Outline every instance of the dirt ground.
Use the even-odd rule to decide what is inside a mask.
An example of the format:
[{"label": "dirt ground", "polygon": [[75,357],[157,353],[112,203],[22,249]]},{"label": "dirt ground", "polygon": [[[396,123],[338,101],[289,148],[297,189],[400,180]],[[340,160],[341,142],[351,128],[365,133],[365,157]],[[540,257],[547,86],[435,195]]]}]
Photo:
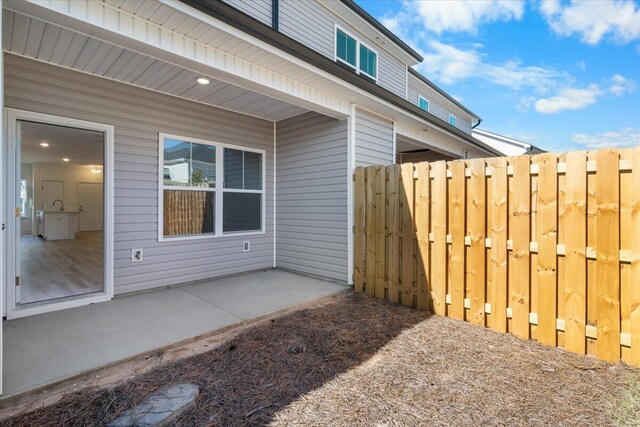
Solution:
[{"label": "dirt ground", "polygon": [[195,408],[178,420],[178,425],[330,425],[396,426],[458,425],[632,425],[640,421],[640,370],[621,365],[608,364],[467,324],[360,296],[337,297],[332,303],[282,316],[248,329],[211,351],[160,367],[113,388],[84,391],[69,395],[58,403],[5,421],[6,426],[71,426],[104,425],[157,389],[181,382],[192,382],[200,386],[201,392]]}]

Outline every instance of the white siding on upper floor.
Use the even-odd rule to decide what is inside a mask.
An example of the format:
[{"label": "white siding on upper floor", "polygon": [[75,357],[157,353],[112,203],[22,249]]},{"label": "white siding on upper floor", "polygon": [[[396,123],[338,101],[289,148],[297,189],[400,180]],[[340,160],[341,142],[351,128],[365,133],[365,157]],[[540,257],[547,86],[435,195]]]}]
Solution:
[{"label": "white siding on upper floor", "polygon": [[358,109],[356,110],[355,139],[355,158],[356,166],[381,165],[394,164],[393,153],[393,123],[390,121],[368,112]]},{"label": "white siding on upper floor", "polygon": [[272,6],[273,0],[222,0],[248,15],[269,26],[272,26]]},{"label": "white siding on upper floor", "polygon": [[428,86],[424,83],[419,81],[414,77],[410,76],[408,90],[408,101],[419,106],[418,97],[421,96],[429,101],[429,112],[439,118],[449,123],[449,114],[456,116],[456,127],[466,133],[471,134],[471,118],[468,114],[458,107],[454,105],[444,97]]},{"label": "white siding on upper floor", "polygon": [[347,264],[348,260],[347,239],[347,121],[340,121],[315,113],[308,113],[303,115],[278,122],[276,131],[277,141],[276,155],[277,173],[277,185],[276,266],[347,282]]},{"label": "white siding on upper floor", "polygon": [[[5,54],[5,103],[8,107],[113,125],[115,129],[115,294],[143,289],[170,285],[247,271],[273,267],[273,122],[255,118],[64,69],[19,57]],[[229,236],[210,239],[158,242],[158,132],[174,134],[266,150],[266,233],[247,236]],[[144,248],[144,262],[132,264],[130,259],[132,248]],[[242,252],[242,241],[251,241],[251,252]]]},{"label": "white siding on upper floor", "polygon": [[335,28],[336,24],[353,34],[378,52],[378,84],[382,87],[403,98],[406,98],[406,65],[375,42],[366,37],[322,5],[313,0],[280,0],[279,31],[325,56],[334,59]]}]

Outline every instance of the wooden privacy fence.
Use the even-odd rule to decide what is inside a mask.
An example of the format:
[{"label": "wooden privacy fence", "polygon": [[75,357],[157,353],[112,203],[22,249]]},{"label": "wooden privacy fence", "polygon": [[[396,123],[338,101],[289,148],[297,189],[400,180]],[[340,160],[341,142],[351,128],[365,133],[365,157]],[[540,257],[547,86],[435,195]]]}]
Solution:
[{"label": "wooden privacy fence", "polygon": [[640,148],[631,150],[605,150],[594,152],[546,153],[541,155],[382,166],[358,167],[355,172],[354,284],[356,292],[365,292],[378,298],[431,310],[436,314],[464,320],[583,354],[592,354],[603,360],[640,363],[640,152]]}]

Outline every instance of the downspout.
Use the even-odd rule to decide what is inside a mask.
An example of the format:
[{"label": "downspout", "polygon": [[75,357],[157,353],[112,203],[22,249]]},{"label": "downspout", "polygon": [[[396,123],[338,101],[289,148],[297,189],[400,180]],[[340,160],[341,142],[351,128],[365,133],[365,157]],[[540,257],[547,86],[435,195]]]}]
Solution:
[{"label": "downspout", "polygon": [[[474,125],[473,125],[471,129],[474,129],[482,123],[482,119],[480,118],[478,118],[478,120],[476,124]],[[275,0],[273,1],[278,1],[276,0]]]},{"label": "downspout", "polygon": [[279,31],[279,0],[272,0],[272,26],[273,30],[278,31]]}]

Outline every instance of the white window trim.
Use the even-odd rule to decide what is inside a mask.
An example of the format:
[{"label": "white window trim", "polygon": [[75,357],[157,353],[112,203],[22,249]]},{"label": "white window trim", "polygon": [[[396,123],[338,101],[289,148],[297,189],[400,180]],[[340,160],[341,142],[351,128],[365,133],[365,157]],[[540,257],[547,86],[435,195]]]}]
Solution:
[{"label": "white window trim", "polygon": [[[457,127],[457,117],[453,114],[449,113],[448,118],[448,120],[449,124],[455,127]],[[451,123],[451,119],[453,118],[454,123]]]},{"label": "white window trim", "polygon": [[[159,161],[158,166],[158,242],[167,242],[218,238],[266,234],[266,150],[259,149],[188,137],[164,133],[159,133],[158,144]],[[214,146],[216,150],[216,175],[214,188],[206,188],[182,186],[164,186],[164,147],[163,140],[168,138],[206,145]],[[165,237],[163,233],[164,218],[163,193],[165,189],[193,191],[206,191],[215,193],[214,233],[210,234]],[[224,188],[224,160],[223,153],[225,148],[257,153],[262,155],[262,190],[257,190]],[[223,194],[228,193],[248,193],[261,194],[261,230],[231,232],[223,232]]]},{"label": "white window trim", "polygon": [[426,98],[421,95],[418,95],[418,107],[422,109],[420,103],[421,105],[421,101],[425,101],[427,105],[427,109],[423,111],[430,112],[430,101]]},{"label": "white window trim", "polygon": [[[357,37],[354,34],[335,23],[334,26],[334,61],[344,64],[357,73],[365,76],[373,80],[376,84],[378,83],[379,69],[379,52],[368,44],[363,42]],[[337,35],[338,29],[356,41],[356,63],[355,68],[353,65],[337,56]],[[365,72],[360,69],[360,46],[361,44],[376,55],[376,76],[373,76]]]}]

